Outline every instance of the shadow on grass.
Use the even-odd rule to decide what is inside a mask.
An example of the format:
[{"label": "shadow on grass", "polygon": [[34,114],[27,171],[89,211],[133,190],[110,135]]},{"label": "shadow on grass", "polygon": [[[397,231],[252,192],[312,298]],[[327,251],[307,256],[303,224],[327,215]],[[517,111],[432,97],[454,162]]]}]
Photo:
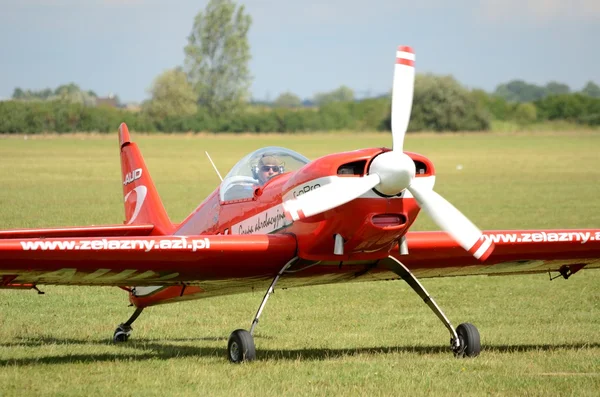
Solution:
[{"label": "shadow on grass", "polygon": [[[0,366],[25,366],[41,364],[57,364],[80,363],[121,360],[126,361],[134,361],[194,357],[213,357],[227,359],[227,350],[225,344],[222,348],[202,347],[178,344],[179,342],[210,341],[227,341],[225,337],[171,339],[167,341],[154,339],[142,339],[115,345],[110,341],[46,337],[39,338],[19,338],[16,342],[0,344],[1,347],[42,347],[46,345],[76,345],[121,347],[140,350],[138,353],[126,353],[122,352],[81,354],[69,354],[13,359],[0,359]],[[371,354],[410,353],[424,355],[451,355],[450,349],[446,346],[391,346],[385,347],[334,349],[323,348],[317,349],[303,349],[279,350],[257,349],[257,361],[276,360],[296,360],[305,361],[324,360],[354,355]],[[567,344],[492,345],[484,347],[483,352],[513,353],[517,352],[540,351],[575,350],[600,347],[600,343],[575,343]]]},{"label": "shadow on grass", "polygon": [[[101,346],[137,349],[137,353],[118,352],[110,353],[70,354],[12,359],[0,359],[0,366],[26,366],[40,364],[60,364],[123,360],[124,361],[137,361],[192,357],[212,357],[225,359],[227,355],[226,343],[221,347],[204,347],[178,344],[182,342],[227,341],[226,337],[194,338],[187,338],[163,340],[155,339],[145,339],[131,340],[126,343],[115,345],[111,341],[65,338],[42,337],[38,338],[19,338],[14,342],[0,344],[1,347],[42,347],[48,345],[64,345]],[[277,350],[257,349],[257,361],[276,360],[296,360],[305,361],[324,360],[346,356],[350,356],[362,354],[380,354],[401,353],[450,355],[450,349],[446,346],[384,346],[378,347],[351,349],[307,349]],[[534,351],[576,350],[588,348],[600,348],[600,343],[575,343],[551,345],[545,344],[534,345],[493,345],[484,347],[483,352],[512,353]]]},{"label": "shadow on grass", "polygon": [[[83,339],[59,338],[47,336],[41,336],[39,337],[17,337],[14,342],[0,343],[0,347],[14,347],[18,346],[31,347],[37,347],[45,345],[95,345],[118,346],[126,347],[131,346],[135,346],[140,347],[145,344],[163,342],[169,343],[188,342],[203,342],[201,341],[213,342],[228,341],[228,337],[223,336],[188,338],[137,338],[133,337],[129,342],[116,344],[111,340],[106,339],[100,340]],[[256,340],[272,340],[276,338],[270,336],[264,336],[256,334],[252,337]]]}]

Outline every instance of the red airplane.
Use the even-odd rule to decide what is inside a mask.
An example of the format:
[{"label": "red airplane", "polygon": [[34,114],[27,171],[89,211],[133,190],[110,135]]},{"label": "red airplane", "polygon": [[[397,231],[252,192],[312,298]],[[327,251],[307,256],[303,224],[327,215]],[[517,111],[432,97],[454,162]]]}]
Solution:
[{"label": "red airplane", "polygon": [[[554,272],[566,279],[581,269],[600,268],[600,229],[556,230],[481,231],[447,201],[434,191],[435,171],[432,162],[422,155],[402,151],[412,105],[415,54],[409,46],[397,48],[392,100],[392,125],[393,149],[373,148],[328,155],[312,161],[293,151],[279,147],[267,147],[248,154],[237,163],[212,193],[181,223],[172,223],[163,206],[138,147],[131,139],[126,124],[120,124],[119,135],[125,214],[124,225],[9,230],[0,232],[0,288],[34,288],[41,284],[117,286],[128,292],[130,301],[136,308],[132,316],[116,328],[113,338],[115,342],[126,342],[132,331],[132,324],[146,307],[158,304],[248,292],[262,287],[266,292],[248,331],[243,329],[234,330],[228,341],[228,359],[236,363],[253,360],[256,356],[253,333],[266,303],[276,284],[285,288],[333,283],[396,279],[404,279],[440,319],[451,335],[450,347],[457,356],[477,356],[481,350],[478,328],[467,322],[454,327],[417,278],[468,275],[524,274]],[[410,227],[422,209],[443,231],[409,232]]]}]

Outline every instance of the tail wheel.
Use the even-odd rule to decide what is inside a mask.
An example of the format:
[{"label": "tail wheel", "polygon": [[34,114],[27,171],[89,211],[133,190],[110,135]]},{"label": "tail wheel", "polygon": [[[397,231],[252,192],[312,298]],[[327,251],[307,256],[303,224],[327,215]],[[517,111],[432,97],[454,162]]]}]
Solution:
[{"label": "tail wheel", "polygon": [[113,335],[113,342],[116,343],[120,343],[127,342],[132,332],[132,328],[131,327],[124,324],[120,324],[116,329]]},{"label": "tail wheel", "polygon": [[240,363],[246,361],[253,361],[256,357],[255,347],[252,335],[248,331],[241,329],[236,330],[230,335],[228,343],[228,352],[229,360],[234,363]]},{"label": "tail wheel", "polygon": [[457,327],[456,332],[459,338],[460,343],[460,347],[456,354],[457,356],[462,357],[475,357],[479,355],[481,350],[480,337],[478,329],[473,325],[469,323],[462,323]]}]

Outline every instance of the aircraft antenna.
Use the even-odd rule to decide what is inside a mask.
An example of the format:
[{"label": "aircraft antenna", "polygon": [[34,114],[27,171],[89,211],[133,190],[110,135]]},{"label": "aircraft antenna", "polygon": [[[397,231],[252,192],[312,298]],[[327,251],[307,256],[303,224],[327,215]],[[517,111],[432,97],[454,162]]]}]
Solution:
[{"label": "aircraft antenna", "polygon": [[223,179],[216,166],[210,156],[208,152],[206,150],[205,153],[206,154],[214,169],[221,181],[223,181]]}]

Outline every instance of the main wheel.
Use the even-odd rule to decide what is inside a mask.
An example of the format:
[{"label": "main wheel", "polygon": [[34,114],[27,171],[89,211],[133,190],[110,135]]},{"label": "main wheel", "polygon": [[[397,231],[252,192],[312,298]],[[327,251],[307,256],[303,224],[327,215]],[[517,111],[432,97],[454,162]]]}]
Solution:
[{"label": "main wheel", "polygon": [[467,357],[474,357],[479,355],[481,349],[480,340],[480,336],[479,332],[475,326],[469,323],[462,323],[457,327],[456,332],[459,337],[460,345],[459,351],[456,352],[456,355],[460,357],[466,356]]},{"label": "main wheel", "polygon": [[228,342],[228,352],[229,360],[234,363],[240,363],[244,361],[253,361],[256,357],[255,347],[252,335],[247,331],[243,329],[238,329],[231,333]]}]

